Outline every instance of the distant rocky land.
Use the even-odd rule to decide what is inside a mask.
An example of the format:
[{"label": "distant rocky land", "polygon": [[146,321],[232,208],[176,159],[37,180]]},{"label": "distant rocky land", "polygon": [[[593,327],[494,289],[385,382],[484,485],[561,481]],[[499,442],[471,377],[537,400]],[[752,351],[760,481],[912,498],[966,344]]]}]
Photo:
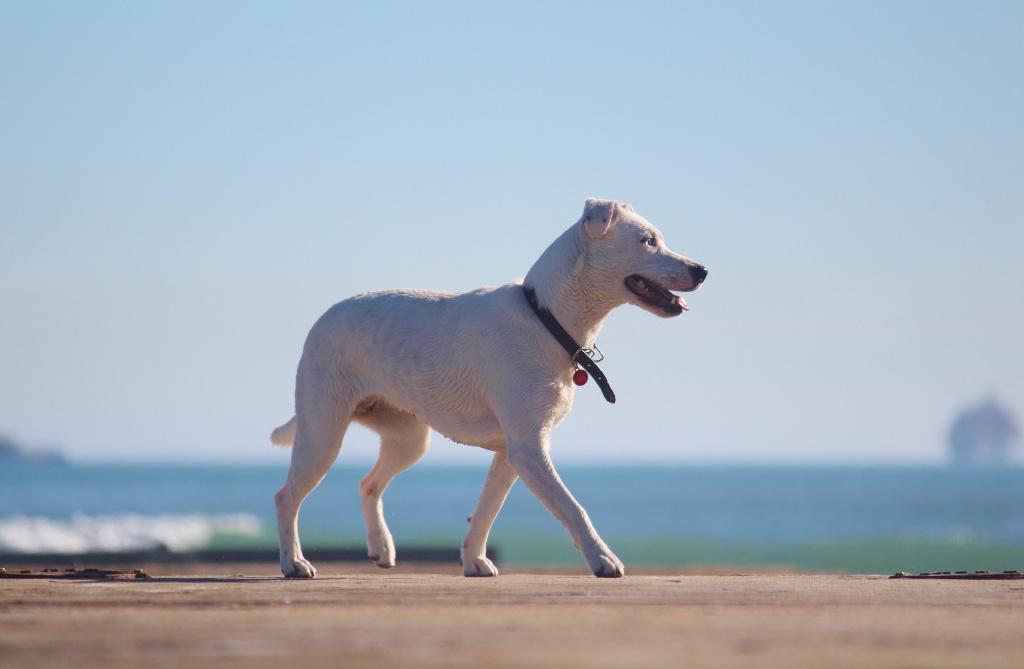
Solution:
[{"label": "distant rocky land", "polygon": [[951,463],[961,465],[1001,465],[1009,463],[1019,445],[1020,439],[1020,431],[1017,420],[1010,410],[993,399],[986,399],[976,405],[962,409],[954,418],[949,431],[949,454]]},{"label": "distant rocky land", "polygon": [[58,449],[52,448],[43,449],[26,447],[19,443],[9,436],[0,435],[0,464],[11,462],[22,462],[40,464],[66,464],[66,459]]}]

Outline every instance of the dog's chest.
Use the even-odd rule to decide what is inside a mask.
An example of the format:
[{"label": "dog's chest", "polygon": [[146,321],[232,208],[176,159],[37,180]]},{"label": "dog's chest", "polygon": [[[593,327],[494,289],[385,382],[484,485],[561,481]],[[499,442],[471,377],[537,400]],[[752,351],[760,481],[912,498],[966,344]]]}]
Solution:
[{"label": "dog's chest", "polygon": [[505,440],[499,421],[490,408],[482,404],[463,405],[457,410],[440,412],[426,411],[432,416],[424,416],[431,427],[446,437],[456,442],[495,450],[504,447]]},{"label": "dog's chest", "polygon": [[[465,394],[457,401],[444,403],[443,409],[432,401],[423,404],[417,414],[434,429],[455,442],[496,450],[504,448],[506,439],[496,408],[492,403],[474,394]],[[530,406],[517,408],[511,413],[519,415],[526,414],[526,420],[534,426],[552,428],[562,422],[571,409],[574,387],[569,383],[555,383],[545,386],[547,392],[541,393],[526,402]]]}]

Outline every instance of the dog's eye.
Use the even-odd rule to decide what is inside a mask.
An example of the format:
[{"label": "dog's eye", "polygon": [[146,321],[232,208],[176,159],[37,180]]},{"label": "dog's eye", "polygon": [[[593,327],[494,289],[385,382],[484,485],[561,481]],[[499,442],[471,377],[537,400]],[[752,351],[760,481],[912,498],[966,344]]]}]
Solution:
[{"label": "dog's eye", "polygon": [[642,239],[642,243],[647,246],[653,248],[657,248],[657,241],[653,236],[649,236]]}]

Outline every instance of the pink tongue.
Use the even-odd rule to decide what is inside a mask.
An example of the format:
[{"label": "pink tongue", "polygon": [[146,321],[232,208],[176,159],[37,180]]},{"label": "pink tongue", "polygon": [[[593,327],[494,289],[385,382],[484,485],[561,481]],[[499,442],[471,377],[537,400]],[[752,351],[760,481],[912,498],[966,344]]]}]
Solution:
[{"label": "pink tongue", "polygon": [[689,311],[689,309],[688,305],[685,300],[685,299],[680,296],[676,296],[677,299],[680,305],[684,311]]}]

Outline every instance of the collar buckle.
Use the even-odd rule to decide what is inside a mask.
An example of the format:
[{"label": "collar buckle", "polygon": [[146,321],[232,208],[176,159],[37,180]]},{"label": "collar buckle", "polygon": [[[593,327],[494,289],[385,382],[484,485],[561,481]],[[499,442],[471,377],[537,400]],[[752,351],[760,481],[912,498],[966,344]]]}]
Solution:
[{"label": "collar buckle", "polygon": [[605,356],[596,343],[591,348],[581,347],[573,354],[572,359],[575,363],[577,361],[577,357],[581,354],[586,356],[595,363],[602,362],[605,358]]}]

